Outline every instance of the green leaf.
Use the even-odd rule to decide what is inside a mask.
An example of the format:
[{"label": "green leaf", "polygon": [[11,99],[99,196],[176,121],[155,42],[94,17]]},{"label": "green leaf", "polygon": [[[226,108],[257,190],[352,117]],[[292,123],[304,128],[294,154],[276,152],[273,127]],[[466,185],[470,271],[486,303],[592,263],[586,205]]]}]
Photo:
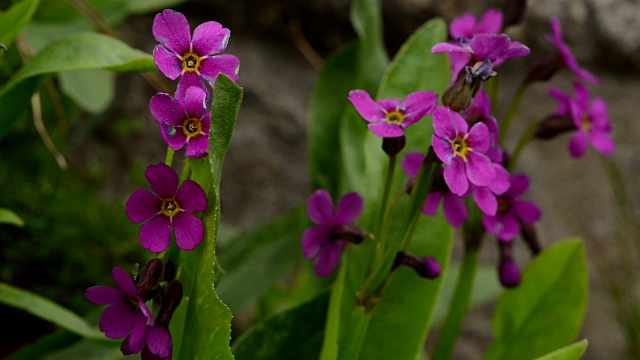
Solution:
[{"label": "green leaf", "polygon": [[68,347],[74,344],[80,339],[78,336],[67,331],[61,332],[54,332],[43,336],[39,338],[34,342],[24,347],[13,353],[4,360],[26,360],[39,359],[46,355],[50,354]]},{"label": "green leaf", "polygon": [[120,349],[120,341],[113,341],[118,346],[107,346],[103,344],[96,344],[95,342],[87,340],[82,340],[69,347],[55,352],[45,357],[38,357],[38,359],[47,360],[57,360],[80,359],[103,360],[132,360],[138,358],[138,360],[140,355],[136,354],[132,357],[123,355]]},{"label": "green leaf", "polygon": [[231,240],[228,247],[217,256],[225,268],[227,273],[217,289],[218,296],[229,306],[233,313],[237,313],[243,310],[288,274],[302,258],[300,243],[304,229],[309,223],[305,207],[300,206],[272,222],[241,234]]},{"label": "green leaf", "polygon": [[157,70],[152,58],[149,54],[129,47],[124,43],[104,35],[93,33],[86,33],[76,35],[54,42],[41,51],[26,65],[16,73],[0,92],[0,103],[11,105],[0,113],[0,138],[4,136],[11,128],[14,122],[18,120],[29,107],[30,99],[38,84],[46,77],[59,72],[79,70],[102,69],[119,72],[137,72]]},{"label": "green leaf", "polygon": [[588,292],[587,271],[582,241],[578,240],[569,240],[551,246],[535,258],[523,272],[521,284],[517,288],[505,291],[498,301],[493,321],[494,341],[485,355],[485,359],[502,359],[533,358],[540,356],[571,343],[578,334],[586,308]]},{"label": "green leaf", "polygon": [[11,210],[3,208],[0,208],[0,223],[11,224],[17,226],[22,227],[25,225],[23,220]]},{"label": "green leaf", "polygon": [[10,46],[15,38],[32,17],[39,4],[39,0],[23,0],[12,5],[5,13],[0,16],[0,44],[4,44],[6,46]]},{"label": "green leaf", "polygon": [[236,359],[241,360],[245,359],[250,360],[256,359],[265,360],[271,359],[275,360],[286,359],[311,359],[317,356],[321,346],[329,294],[325,292],[318,295],[308,302],[268,319],[252,328],[248,333],[242,335],[233,346],[233,351]]},{"label": "green leaf", "polygon": [[128,0],[127,5],[127,12],[134,14],[141,14],[150,12],[155,11],[161,11],[162,9],[171,8],[176,6],[184,2],[186,0]]},{"label": "green leaf", "polygon": [[59,76],[62,90],[70,97],[83,109],[93,114],[100,114],[106,109],[114,98],[115,90],[115,74],[102,70],[78,70],[61,73]]},{"label": "green leaf", "polygon": [[587,349],[588,341],[585,339],[573,344],[557,350],[544,356],[538,358],[535,360],[579,360]]},{"label": "green leaf", "polygon": [[29,313],[44,320],[48,321],[84,338],[102,341],[106,341],[104,335],[78,315],[48,299],[34,293],[14,287],[4,283],[0,283],[0,303],[27,311]]},{"label": "green leaf", "polygon": [[231,310],[217,297],[214,287],[215,255],[215,246],[220,219],[220,207],[219,194],[222,165],[230,141],[242,98],[242,89],[226,76],[222,74],[218,76],[213,94],[213,109],[209,143],[209,157],[188,161],[193,171],[193,179],[201,185],[207,194],[208,210],[203,214],[204,236],[201,244],[197,246],[196,268],[188,301],[184,331],[180,352],[180,359],[234,359],[229,347],[230,335]]}]

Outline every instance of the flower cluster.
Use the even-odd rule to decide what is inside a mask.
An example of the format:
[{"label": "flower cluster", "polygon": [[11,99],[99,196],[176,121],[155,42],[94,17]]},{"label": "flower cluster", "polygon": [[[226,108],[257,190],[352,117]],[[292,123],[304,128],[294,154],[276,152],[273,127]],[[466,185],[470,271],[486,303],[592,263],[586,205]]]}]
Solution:
[{"label": "flower cluster", "polygon": [[[208,86],[213,87],[219,74],[224,74],[234,81],[238,79],[239,60],[235,56],[221,53],[226,48],[230,34],[229,30],[212,21],[204,23],[195,28],[192,36],[188,22],[182,14],[171,10],[165,10],[155,16],[153,24],[153,35],[160,44],[155,47],[153,57],[157,66],[162,73],[172,80],[180,78],[175,94],[159,93],[152,97],[149,104],[150,112],[158,123],[161,135],[171,151],[185,149],[185,157],[190,158],[202,158],[208,155],[212,103]],[[156,258],[147,263],[139,279],[131,279],[125,271],[115,267],[112,274],[118,288],[95,286],[87,289],[86,298],[96,304],[108,305],[100,319],[100,329],[109,338],[124,339],[120,350],[126,355],[140,353],[143,359],[171,359],[172,341],[168,327],[172,316],[182,298],[182,285],[179,279],[175,279],[175,266],[169,259],[166,263],[163,282],[158,281],[163,269],[163,260]],[[126,205],[126,215],[133,223],[142,223],[139,233],[140,241],[144,248],[154,253],[160,253],[168,250],[173,233],[177,249],[188,251],[197,247],[203,239],[204,227],[202,220],[195,214],[207,211],[207,200],[205,190],[196,182],[189,179],[181,181],[169,164],[157,163],[146,168],[145,176],[152,191],[138,189],[128,199]],[[152,299],[161,305],[155,316],[145,303]]]}]

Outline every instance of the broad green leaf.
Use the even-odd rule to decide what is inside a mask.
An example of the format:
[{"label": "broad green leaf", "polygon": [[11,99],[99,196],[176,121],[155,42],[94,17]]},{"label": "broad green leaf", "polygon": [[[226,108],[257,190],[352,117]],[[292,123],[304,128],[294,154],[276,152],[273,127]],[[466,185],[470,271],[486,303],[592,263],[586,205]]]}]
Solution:
[{"label": "broad green leaf", "polygon": [[585,339],[573,344],[557,350],[544,356],[538,358],[535,360],[579,360],[587,349],[588,341]]},{"label": "broad green leaf", "polygon": [[47,360],[89,359],[94,360],[132,360],[140,358],[139,354],[134,354],[133,357],[123,355],[120,349],[120,341],[114,342],[114,346],[107,346],[103,344],[96,344],[95,342],[87,340],[82,340],[67,348],[58,351],[43,357],[38,357],[38,359]]},{"label": "broad green leaf", "polygon": [[503,359],[534,358],[570,344],[578,334],[586,308],[588,292],[587,271],[582,241],[578,240],[570,240],[558,243],[545,250],[532,261],[523,272],[521,285],[514,289],[505,291],[498,301],[493,321],[494,341],[485,355],[485,359]]},{"label": "broad green leaf", "polygon": [[300,243],[304,229],[309,223],[304,205],[296,208],[281,218],[235,237],[218,257],[227,272],[224,279],[216,289],[219,297],[229,306],[233,313],[237,313],[244,309],[289,273],[302,258],[302,251]]},{"label": "broad green leaf", "polygon": [[42,358],[44,356],[66,348],[74,344],[80,339],[78,336],[67,331],[61,332],[54,332],[43,336],[39,338],[34,342],[22,348],[8,356],[5,360],[29,360]]},{"label": "broad green leaf", "polygon": [[[75,8],[71,3],[65,0],[45,0],[39,7],[34,16],[34,22],[53,24],[74,23],[76,24],[81,23],[89,26],[91,29],[95,27],[90,20],[85,18],[82,13]],[[85,5],[89,7],[94,11],[109,25],[113,27],[123,22],[127,15],[128,5],[129,0],[84,0]]]},{"label": "broad green leaf", "polygon": [[4,223],[5,224],[11,224],[17,226],[22,227],[25,225],[23,220],[11,210],[3,208],[0,208],[0,224]]},{"label": "broad green leaf", "polygon": [[24,310],[35,316],[52,323],[58,326],[82,337],[93,340],[106,341],[103,334],[78,315],[48,299],[34,293],[8,285],[0,282],[0,303]]},{"label": "broad green leaf", "polygon": [[184,0],[127,0],[127,12],[134,14],[139,14],[146,13],[154,11],[160,11],[167,8],[171,8],[176,6],[186,1]]},{"label": "broad green leaf", "polygon": [[31,61],[15,74],[0,92],[0,104],[11,104],[0,113],[0,138],[10,130],[14,122],[18,120],[29,107],[31,97],[36,88],[38,83],[48,76],[61,72],[77,70],[103,69],[118,72],[152,71],[156,69],[152,57],[148,54],[130,47],[124,43],[104,35],[93,33],[85,33],[68,37],[52,43],[37,54]]},{"label": "broad green leaf", "polygon": [[218,76],[213,94],[213,107],[209,146],[209,156],[206,158],[188,161],[194,173],[192,178],[202,186],[207,194],[208,209],[202,217],[205,233],[201,244],[197,246],[196,268],[188,301],[184,331],[180,352],[180,359],[234,359],[229,347],[230,335],[231,310],[217,297],[214,287],[215,255],[215,245],[220,219],[220,182],[223,160],[230,142],[242,97],[242,89],[226,76],[222,74]]},{"label": "broad green leaf", "polygon": [[115,76],[113,73],[97,69],[99,70],[81,70],[65,72],[60,74],[61,89],[70,97],[83,109],[93,114],[100,114],[106,109],[114,98],[115,90]]},{"label": "broad green leaf", "polygon": [[275,360],[286,359],[311,359],[317,356],[321,346],[328,301],[328,293],[322,293],[311,300],[285,312],[268,319],[252,328],[248,333],[244,334],[234,343],[233,350],[236,359],[241,360],[245,359],[250,360],[256,359],[265,360],[271,359]]},{"label": "broad green leaf", "polygon": [[25,25],[29,22],[39,4],[39,0],[23,0],[12,5],[4,14],[0,15],[0,44],[4,44],[6,46],[10,46],[15,38],[20,32]]}]

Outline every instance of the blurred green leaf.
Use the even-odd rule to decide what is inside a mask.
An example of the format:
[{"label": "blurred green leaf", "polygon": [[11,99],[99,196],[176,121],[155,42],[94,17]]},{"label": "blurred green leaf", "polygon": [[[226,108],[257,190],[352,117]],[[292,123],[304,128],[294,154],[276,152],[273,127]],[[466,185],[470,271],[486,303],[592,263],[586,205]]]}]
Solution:
[{"label": "blurred green leaf", "polygon": [[585,339],[573,344],[557,350],[551,353],[541,357],[540,357],[535,360],[579,360],[587,349],[588,341]]},{"label": "blurred green leaf", "polygon": [[0,223],[11,224],[17,226],[22,227],[25,225],[23,220],[11,210],[3,208],[0,208]]},{"label": "blurred green leaf", "polygon": [[[88,25],[90,30],[95,26],[87,19],[69,2],[65,0],[47,0],[42,3],[34,16],[34,22],[50,24],[82,24],[83,27]],[[125,19],[128,14],[128,3],[132,0],[83,0],[83,2],[100,16],[105,22],[111,26],[115,26],[121,23]]]},{"label": "blurred green leaf", "polygon": [[39,359],[51,353],[61,350],[70,346],[77,342],[81,338],[76,335],[67,331],[61,332],[54,332],[41,337],[37,341],[21,348],[9,356],[4,360],[26,360]]},{"label": "blurred green leaf", "polygon": [[114,346],[110,346],[102,344],[98,344],[89,340],[82,340],[69,347],[52,353],[47,356],[38,357],[38,359],[47,360],[60,360],[79,359],[102,360],[131,360],[140,358],[140,354],[133,354],[133,356],[124,356],[120,350],[119,341],[114,341]]},{"label": "blurred green leaf", "polygon": [[154,11],[160,11],[163,9],[174,7],[186,1],[184,0],[127,0],[127,10],[129,13],[136,14],[146,13]]},{"label": "blurred green leaf", "polygon": [[220,182],[223,160],[230,142],[242,98],[242,89],[224,74],[218,76],[213,94],[213,112],[209,143],[209,156],[202,159],[190,159],[189,163],[193,172],[193,179],[201,185],[207,194],[208,209],[202,217],[205,233],[201,244],[197,247],[196,268],[189,297],[182,343],[180,350],[180,359],[234,359],[229,347],[230,335],[231,310],[217,297],[214,287],[215,255],[215,245],[220,219],[220,205],[219,196]]},{"label": "blurred green leaf", "polygon": [[524,270],[521,283],[517,288],[504,291],[497,304],[493,321],[494,341],[485,355],[485,359],[505,359],[534,358],[570,344],[578,334],[586,308],[588,291],[587,271],[582,241],[578,240],[570,240],[555,244],[538,255]]},{"label": "blurred green leaf", "polygon": [[25,25],[29,22],[39,4],[39,0],[23,0],[12,5],[4,14],[0,15],[0,44],[4,44],[6,46],[10,46],[13,42],[15,38],[20,32]]},{"label": "blurred green leaf", "polygon": [[96,340],[105,341],[104,335],[78,315],[46,298],[31,292],[8,285],[0,282],[0,302],[7,305],[24,310],[35,316],[50,322],[84,338]]},{"label": "blurred green leaf", "polygon": [[257,359],[264,360],[271,359],[275,360],[286,359],[314,359],[320,350],[324,328],[324,323],[329,297],[327,292],[320,294],[308,302],[268,319],[252,328],[248,333],[242,335],[233,346],[233,351],[236,359],[241,360],[245,359],[250,360]]},{"label": "blurred green leaf", "polygon": [[60,74],[61,89],[70,97],[83,109],[93,114],[100,114],[106,109],[114,98],[115,90],[115,76],[113,73],[98,69],[96,70],[81,70],[65,72]]}]

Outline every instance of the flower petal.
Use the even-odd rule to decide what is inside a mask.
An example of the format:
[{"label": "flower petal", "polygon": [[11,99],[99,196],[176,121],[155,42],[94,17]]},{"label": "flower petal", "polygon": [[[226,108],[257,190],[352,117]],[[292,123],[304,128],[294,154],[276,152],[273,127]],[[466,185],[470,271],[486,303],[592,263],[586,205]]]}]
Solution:
[{"label": "flower petal", "polygon": [[147,337],[147,345],[151,353],[155,354],[164,359],[170,356],[172,348],[172,341],[170,333],[168,329],[164,326],[159,325],[150,328]]},{"label": "flower petal", "polygon": [[191,138],[187,141],[186,148],[185,157],[190,158],[201,158],[205,157],[208,153],[209,143],[209,137],[201,134]]},{"label": "flower petal", "polygon": [[451,193],[443,194],[443,209],[445,217],[450,225],[457,228],[465,221],[468,215],[466,206],[464,202],[460,197],[456,195]]},{"label": "flower petal", "polygon": [[339,242],[328,242],[322,249],[315,263],[314,268],[315,272],[320,276],[326,277],[330,275],[335,269],[338,265],[340,261],[340,255],[341,247]]},{"label": "flower petal", "polygon": [[417,175],[422,164],[426,156],[419,152],[408,152],[404,157],[401,162],[401,166],[405,173],[409,178],[414,179]]},{"label": "flower petal", "polygon": [[434,134],[432,137],[432,144],[434,151],[440,160],[446,165],[450,165],[452,161],[456,156],[453,150],[451,142],[440,137]]},{"label": "flower petal", "polygon": [[131,344],[137,344],[144,339],[146,331],[147,323],[147,317],[139,310],[136,314],[135,320],[133,324],[132,329],[129,340]]},{"label": "flower petal", "polygon": [[449,29],[450,34],[453,39],[457,39],[461,38],[470,39],[475,35],[476,21],[475,16],[469,13],[467,13],[457,17],[452,20],[450,24]]},{"label": "flower petal", "polygon": [[496,176],[489,186],[489,188],[494,194],[499,195],[504,194],[508,190],[511,185],[510,180],[510,176],[508,172],[504,167],[497,163],[493,163],[493,167],[496,174]]},{"label": "flower petal", "polygon": [[173,225],[177,246],[182,250],[186,250],[186,251],[194,249],[202,241],[204,230],[202,221],[197,217],[189,213],[184,212],[180,212],[173,217]]},{"label": "flower petal", "polygon": [[167,165],[163,163],[159,163],[157,164],[148,166],[145,172],[145,176],[154,192],[162,199],[174,198],[178,185],[178,177],[175,171]]},{"label": "flower petal", "polygon": [[350,223],[354,221],[360,214],[362,210],[363,206],[363,198],[358,194],[354,192],[350,192],[352,193],[345,194],[340,200],[336,208],[335,213],[335,220],[337,224],[342,225]]},{"label": "flower petal", "polygon": [[304,256],[309,259],[317,256],[324,245],[324,244],[328,242],[329,228],[327,227],[315,227],[311,228],[307,228],[303,234],[303,236],[301,244],[303,251]]},{"label": "flower petal", "polygon": [[480,122],[473,125],[470,130],[468,134],[467,141],[467,145],[472,148],[474,152],[483,154],[489,149],[490,143],[490,139],[488,127],[483,123]]},{"label": "flower petal", "polygon": [[452,193],[462,196],[465,194],[469,187],[469,182],[466,175],[465,166],[464,162],[458,157],[453,159],[450,165],[446,166],[444,170],[444,175],[445,181]]},{"label": "flower petal", "polygon": [[517,237],[517,236],[520,231],[520,226],[514,217],[506,215],[499,215],[497,216],[500,227],[498,233],[496,234],[499,240],[504,241],[508,241],[512,240]]},{"label": "flower petal", "polygon": [[127,299],[127,295],[122,291],[118,289],[112,287],[104,286],[94,286],[87,289],[85,294],[85,298],[90,301],[96,304],[101,305],[108,305],[125,302]]},{"label": "flower petal", "polygon": [[473,53],[473,51],[470,47],[466,46],[462,46],[457,44],[447,43],[439,43],[435,45],[432,48],[431,52],[434,53],[448,52],[449,53],[455,52],[460,53]]},{"label": "flower petal", "polygon": [[355,108],[358,112],[366,121],[371,122],[379,122],[384,120],[385,116],[384,112],[381,108],[371,97],[366,91],[362,90],[352,90],[349,94],[348,100],[353,104]]},{"label": "flower petal", "polygon": [[186,90],[184,98],[184,107],[188,116],[192,118],[196,118],[200,119],[206,115],[207,111],[207,92],[200,87],[195,86]]},{"label": "flower petal", "polygon": [[114,339],[121,339],[126,337],[131,332],[136,316],[136,312],[132,305],[128,303],[117,303],[119,304],[114,304],[106,308],[103,313],[99,322],[99,327],[100,331],[104,332],[106,337]]},{"label": "flower petal", "polygon": [[159,215],[149,220],[143,224],[140,230],[140,241],[142,246],[146,249],[152,252],[157,253],[161,252],[167,249],[169,245],[171,233],[171,223],[169,219],[163,215]]},{"label": "flower petal", "polygon": [[179,150],[183,148],[187,141],[187,137],[184,131],[181,127],[175,127],[167,125],[160,124],[160,132],[162,137],[166,144],[174,150]]},{"label": "flower petal", "polygon": [[488,187],[478,187],[474,193],[474,198],[476,203],[483,213],[493,216],[497,213],[498,204],[497,200],[495,196]]},{"label": "flower petal", "polygon": [[495,178],[495,171],[490,160],[484,155],[472,152],[467,155],[466,172],[469,181],[475,185],[480,186],[488,186]]},{"label": "flower petal", "polygon": [[521,174],[515,174],[510,177],[510,185],[509,190],[504,194],[513,199],[514,199],[520,196],[526,192],[530,185],[530,181],[527,175]]},{"label": "flower petal", "polygon": [[541,211],[539,207],[535,203],[527,201],[515,201],[512,206],[512,211],[518,219],[527,224],[531,224],[536,222],[540,219],[541,215]]},{"label": "flower petal", "polygon": [[502,27],[503,21],[503,17],[502,12],[494,9],[488,9],[484,14],[477,26],[476,33],[499,33]]},{"label": "flower petal", "polygon": [[433,119],[434,133],[440,137],[448,140],[452,140],[459,136],[465,136],[468,131],[468,125],[461,115],[452,111],[448,108],[443,106],[438,106],[434,112]]},{"label": "flower petal", "polygon": [[397,124],[392,124],[385,121],[380,121],[382,122],[368,124],[368,128],[377,136],[383,138],[389,138],[400,137],[404,135],[404,133],[401,126]]},{"label": "flower petal", "polygon": [[165,124],[175,126],[180,126],[185,116],[185,107],[181,102],[165,93],[158,93],[151,98],[149,105],[150,111],[154,118],[161,124]]},{"label": "flower petal", "polygon": [[154,216],[160,212],[162,204],[161,199],[146,190],[138,189],[128,198],[126,205],[126,214],[129,219],[135,223],[140,223]]},{"label": "flower petal", "polygon": [[320,189],[310,196],[307,207],[307,211],[310,218],[315,224],[319,225],[334,226],[333,205],[333,201],[331,195],[326,190]]},{"label": "flower petal", "polygon": [[613,140],[609,134],[604,132],[598,131],[591,131],[591,142],[594,148],[603,155],[612,155],[615,151],[615,144]]},{"label": "flower petal", "polygon": [[198,71],[201,76],[209,82],[212,87],[214,87],[216,77],[221,73],[227,76],[236,83],[237,83],[240,63],[238,58],[232,55],[226,54],[218,55],[202,59]]},{"label": "flower petal", "polygon": [[166,9],[155,16],[152,27],[152,31],[155,39],[161,44],[173,52],[181,56],[190,51],[191,39],[189,24],[185,16],[178,12],[168,9]]},{"label": "flower petal", "polygon": [[154,49],[153,54],[153,58],[159,70],[167,77],[172,80],[177,79],[182,74],[183,68],[182,60],[174,53],[170,51],[162,45],[157,45]]},{"label": "flower petal", "polygon": [[134,283],[129,274],[125,270],[115,267],[112,271],[112,277],[114,281],[121,290],[128,295],[133,297],[137,297],[137,291]]},{"label": "flower petal", "polygon": [[205,211],[207,207],[206,194],[199,184],[191,180],[185,180],[176,193],[175,199],[178,203],[180,208],[188,212],[201,212]]},{"label": "flower petal", "polygon": [[189,88],[194,86],[199,88],[206,92],[206,102],[209,103],[210,99],[210,95],[207,88],[203,82],[201,77],[197,73],[193,72],[186,72],[180,79],[176,91],[174,95],[175,99],[183,103],[185,102],[185,98],[186,92]]},{"label": "flower petal", "polygon": [[574,136],[570,139],[569,146],[569,151],[571,156],[575,158],[581,157],[586,153],[588,146],[588,142],[587,134],[583,132],[579,131],[573,135]]},{"label": "flower petal", "polygon": [[425,201],[422,212],[424,215],[431,216],[435,216],[438,211],[440,201],[443,197],[443,193],[439,192],[429,192]]},{"label": "flower petal", "polygon": [[405,110],[406,116],[402,124],[406,127],[418,121],[423,117],[433,112],[436,106],[438,95],[430,91],[420,91],[409,94],[401,105]]},{"label": "flower petal", "polygon": [[193,34],[192,49],[198,56],[207,56],[220,53],[224,51],[227,45],[230,35],[230,30],[222,27],[220,23],[213,21],[210,21],[203,23],[196,27]]}]

